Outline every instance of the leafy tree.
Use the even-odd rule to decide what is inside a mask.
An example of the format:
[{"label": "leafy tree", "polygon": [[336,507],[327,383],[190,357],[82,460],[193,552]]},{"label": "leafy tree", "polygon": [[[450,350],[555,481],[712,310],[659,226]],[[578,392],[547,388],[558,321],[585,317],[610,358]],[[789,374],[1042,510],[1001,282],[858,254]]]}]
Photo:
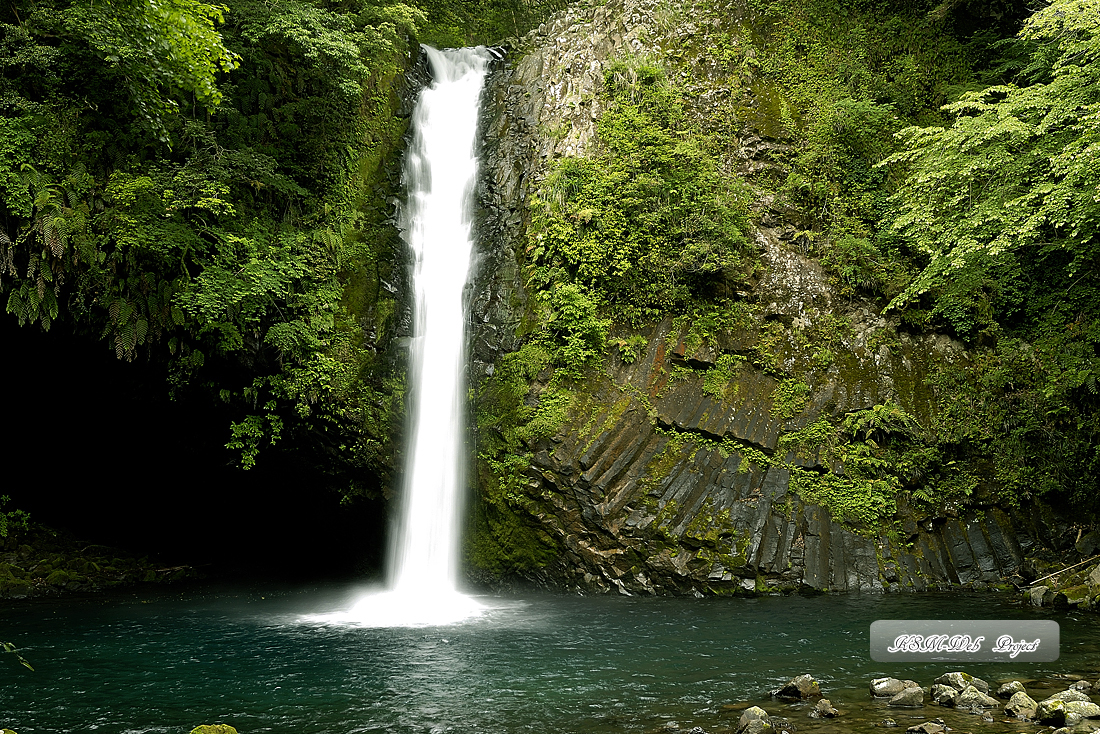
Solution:
[{"label": "leafy tree", "polygon": [[1044,494],[1086,511],[1097,509],[1096,483],[1100,478],[1100,282],[1097,277],[1100,260],[1100,166],[1100,3],[1096,0],[1055,0],[1026,20],[1019,41],[1031,56],[1018,81],[966,94],[945,109],[953,119],[949,126],[905,129],[899,135],[904,147],[885,162],[908,172],[893,199],[899,209],[892,228],[924,257],[925,267],[888,307],[895,310],[929,309],[933,317],[965,339],[997,346],[970,365],[957,367],[937,377],[941,403],[937,431],[947,440],[970,447],[971,455],[996,457],[996,480],[1009,502]]},{"label": "leafy tree", "polygon": [[994,307],[1011,308],[1014,295],[1000,277],[1024,262],[1028,278],[1043,272],[1048,285],[1064,289],[1064,300],[1056,306],[1066,316],[1091,306],[1096,269],[1100,262],[1100,201],[1096,196],[1100,170],[1095,163],[1100,144],[1100,3],[1093,0],[1057,0],[1028,19],[1020,38],[1039,44],[1034,53],[1041,58],[1058,49],[1049,81],[1026,86],[1000,85],[966,95],[944,109],[955,119],[949,127],[907,128],[899,134],[904,146],[885,163],[908,166],[909,176],[894,198],[901,211],[892,225],[927,258],[927,266],[889,306],[898,309],[928,293],[933,298],[936,313],[965,337],[992,326]]}]

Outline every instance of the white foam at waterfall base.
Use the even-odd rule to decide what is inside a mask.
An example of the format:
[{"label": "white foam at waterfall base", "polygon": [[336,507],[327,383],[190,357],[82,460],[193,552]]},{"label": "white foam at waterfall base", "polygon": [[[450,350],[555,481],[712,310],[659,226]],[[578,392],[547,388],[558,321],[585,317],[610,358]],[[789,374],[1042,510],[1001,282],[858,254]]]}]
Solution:
[{"label": "white foam at waterfall base", "polygon": [[404,170],[408,193],[401,217],[403,234],[414,255],[415,325],[411,349],[411,441],[403,491],[400,525],[392,551],[390,590],[365,596],[351,610],[311,618],[315,620],[367,626],[406,626],[451,624],[481,613],[483,605],[456,590],[464,473],[465,357],[465,314],[463,298],[472,253],[472,207],[477,168],[476,141],[479,100],[490,55],[484,47],[440,51],[426,47],[434,82],[422,91],[414,112],[413,132]]}]

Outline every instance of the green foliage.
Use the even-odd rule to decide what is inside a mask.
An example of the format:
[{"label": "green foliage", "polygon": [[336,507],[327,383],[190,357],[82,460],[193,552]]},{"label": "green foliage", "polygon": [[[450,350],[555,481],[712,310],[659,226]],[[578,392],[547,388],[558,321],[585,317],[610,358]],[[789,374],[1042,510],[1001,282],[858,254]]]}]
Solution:
[{"label": "green foliage", "polygon": [[10,500],[9,495],[0,496],[0,538],[7,538],[11,535],[15,535],[29,529],[30,515],[24,511],[19,509],[5,510],[4,507]]},{"label": "green foliage", "polygon": [[926,505],[942,507],[947,498],[942,488],[929,485],[926,480],[940,460],[941,450],[929,441],[927,433],[914,418],[897,405],[887,403],[848,413],[836,427],[823,414],[802,429],[784,434],[779,438],[779,450],[801,461],[787,463],[791,476],[791,487],[803,501],[825,506],[834,518],[851,524],[864,531],[874,533],[890,522],[897,510],[896,497],[904,489],[913,490],[915,497]]},{"label": "green foliage", "polygon": [[528,253],[529,286],[549,291],[555,282],[577,283],[628,320],[639,321],[686,306],[692,299],[709,297],[731,282],[750,277],[756,265],[743,233],[746,222],[746,198],[737,181],[717,174],[716,161],[705,140],[691,133],[680,97],[682,92],[670,83],[663,70],[648,61],[632,60],[614,63],[605,74],[606,109],[597,125],[601,152],[592,158],[564,158],[558,163],[534,201]]},{"label": "green foliage", "polygon": [[227,403],[234,417],[227,443],[247,469],[261,448],[275,444],[309,453],[349,497],[377,486],[393,464],[392,438],[404,404],[400,364],[382,359],[394,331],[396,303],[381,283],[393,280],[401,246],[391,222],[394,158],[407,123],[396,115],[411,42],[426,16],[417,8],[403,4],[336,6],[292,2],[273,7],[250,0],[235,0],[228,8],[183,0],[87,4],[26,0],[0,11],[0,287],[6,309],[19,323],[47,328],[66,320],[74,330],[101,337],[120,359],[147,358],[167,362],[173,394],[203,391]]},{"label": "green foliage", "polygon": [[737,388],[735,380],[746,360],[742,355],[722,354],[716,360],[715,364],[707,370],[702,387],[703,392],[719,399],[724,399],[731,391],[735,392]]},{"label": "green foliage", "polygon": [[426,21],[419,36],[422,42],[439,47],[458,47],[482,44],[489,45],[499,44],[506,39],[517,39],[546,19],[551,12],[565,9],[568,4],[565,0],[486,0],[474,3],[467,0],[422,0],[416,4],[426,12]]},{"label": "green foliage", "polygon": [[[945,108],[950,125],[904,129],[899,136],[905,146],[885,162],[908,175],[893,200],[899,210],[892,224],[894,232],[923,257],[923,269],[889,307],[917,312],[926,323],[942,325],[973,344],[997,345],[972,364],[949,369],[937,377],[939,433],[968,445],[972,466],[959,468],[972,478],[984,475],[982,460],[994,467],[996,492],[1003,501],[1015,504],[1036,496],[1096,511],[1095,487],[1100,478],[1096,449],[1098,435],[1096,382],[1100,374],[1097,326],[1100,206],[1096,198],[1098,170],[1092,161],[1100,136],[1096,122],[1100,104],[1100,34],[1096,20],[1100,7],[1095,2],[1057,0],[1028,18],[1017,45],[1030,55],[1014,81],[966,94]],[[955,494],[966,496],[981,486],[968,479]]]},{"label": "green foliage", "polygon": [[1059,50],[1050,81],[1027,86],[999,85],[966,95],[944,109],[954,120],[949,127],[909,128],[900,133],[906,147],[885,162],[905,166],[910,176],[894,198],[900,209],[893,228],[927,258],[928,265],[890,306],[897,309],[927,293],[934,299],[934,312],[966,339],[994,326],[994,309],[1013,308],[1014,284],[1003,282],[1019,262],[1052,269],[1049,285],[1068,291],[1063,295],[1084,305],[1095,295],[1087,281],[1098,265],[1098,205],[1095,196],[1098,175],[1090,160],[1100,134],[1094,118],[1100,106],[1100,34],[1092,20],[1092,7],[1063,0],[1034,14],[1020,35]]},{"label": "green foliage", "polygon": [[648,345],[647,339],[639,335],[633,335],[625,338],[612,340],[612,344],[618,348],[621,361],[625,364],[633,364]]},{"label": "green foliage", "polygon": [[96,2],[23,3],[27,28],[35,35],[59,38],[79,46],[88,61],[102,67],[103,74],[126,88],[136,117],[163,142],[168,142],[166,121],[178,108],[178,104],[170,95],[178,92],[193,95],[193,99],[210,109],[217,107],[224,99],[216,84],[218,74],[235,69],[239,60],[225,45],[215,26],[224,22],[225,7],[192,0],[100,0]]},{"label": "green foliage", "polygon": [[[890,209],[889,197],[900,177],[878,165],[898,149],[892,135],[907,124],[926,124],[939,119],[938,108],[961,89],[972,88],[988,57],[987,45],[997,34],[987,27],[969,37],[965,33],[966,2],[940,5],[929,2],[900,4],[884,1],[839,5],[821,0],[757,0],[751,23],[758,52],[748,58],[757,96],[777,99],[772,106],[759,105],[752,115],[767,114],[761,124],[774,128],[773,135],[794,141],[788,173],[776,182],[780,195],[806,216],[801,240],[804,251],[818,255],[834,277],[834,284],[843,295],[896,296],[906,285],[912,268],[911,254],[880,228]],[[1007,25],[1014,13],[1002,11],[997,16]],[[985,23],[997,22],[987,14]]]},{"label": "green foliage", "polygon": [[610,321],[597,317],[597,303],[577,284],[567,282],[539,295],[548,312],[542,339],[552,350],[554,364],[563,368],[566,374],[572,377],[580,377],[586,367],[600,363],[604,355]]},{"label": "green foliage", "polygon": [[896,496],[900,486],[890,478],[878,478],[863,476],[841,476],[831,472],[819,473],[795,467],[790,470],[790,487],[804,502],[818,504],[828,509],[834,519],[852,524],[864,530],[873,531],[896,512]]},{"label": "green foliage", "polygon": [[810,387],[799,378],[790,378],[779,383],[773,392],[771,414],[776,417],[789,420],[802,412],[808,403],[811,393]]}]

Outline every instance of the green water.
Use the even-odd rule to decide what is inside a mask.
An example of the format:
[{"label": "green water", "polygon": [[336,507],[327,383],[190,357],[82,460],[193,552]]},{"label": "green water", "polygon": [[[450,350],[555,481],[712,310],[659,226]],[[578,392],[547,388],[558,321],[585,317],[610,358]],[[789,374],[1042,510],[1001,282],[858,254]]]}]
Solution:
[{"label": "green water", "polygon": [[[23,734],[54,732],[186,732],[199,723],[227,722],[242,732],[332,732],[643,732],[700,726],[712,733],[735,725],[738,713],[731,704],[754,701],[798,724],[798,731],[866,728],[890,714],[902,725],[915,714],[886,709],[868,701],[867,680],[887,675],[928,683],[947,669],[943,664],[883,666],[868,659],[868,624],[878,618],[1030,618],[1036,615],[1004,594],[769,597],[754,599],[693,599],[543,596],[481,599],[493,608],[482,618],[448,628],[368,629],[303,622],[301,616],[348,607],[355,597],[351,589],[220,589],[182,593],[143,592],[102,599],[8,603],[0,612],[0,639],[13,641],[37,669],[32,674],[7,656],[0,659],[0,724]],[[1087,615],[1056,616],[1062,628],[1062,658],[1054,664],[970,665],[967,670],[990,681],[1015,677],[1038,679],[1061,673],[1094,673],[1100,669],[1100,621]],[[846,713],[840,723],[814,722],[803,708],[766,700],[768,690],[805,671],[820,678],[824,692]],[[941,715],[942,709],[927,706],[926,716]]]}]

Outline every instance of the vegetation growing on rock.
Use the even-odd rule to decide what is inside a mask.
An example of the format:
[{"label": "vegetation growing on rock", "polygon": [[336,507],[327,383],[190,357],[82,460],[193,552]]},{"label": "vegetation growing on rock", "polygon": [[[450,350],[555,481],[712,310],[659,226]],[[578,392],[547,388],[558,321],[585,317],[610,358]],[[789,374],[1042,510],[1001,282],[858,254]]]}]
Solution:
[{"label": "vegetation growing on rock", "polygon": [[[996,505],[1020,510],[1037,499],[1093,513],[1096,450],[1093,325],[1091,204],[1070,205],[1090,190],[1088,158],[1093,83],[1058,98],[1057,86],[1092,74],[1090,9],[1063,1],[1036,15],[1021,4],[869,2],[843,6],[811,0],[760,0],[723,6],[701,2],[682,9],[659,3],[580,4],[545,28],[553,44],[532,33],[519,46],[536,61],[520,63],[510,85],[524,85],[523,114],[540,122],[527,213],[515,242],[526,306],[517,334],[547,354],[538,372],[510,389],[527,413],[500,411],[500,372],[483,379],[478,406],[482,460],[499,486],[526,487],[510,526],[557,533],[542,558],[555,558],[560,542],[582,542],[569,556],[605,569],[606,581],[645,588],[641,565],[596,558],[632,546],[625,533],[700,559],[683,528],[702,508],[666,505],[682,471],[703,472],[699,457],[751,456],[759,481],[789,484],[788,517],[797,518],[801,502],[821,505],[851,529],[904,546],[918,539],[916,520],[941,523]],[[770,410],[777,441],[709,432],[745,402]],[[606,440],[632,474],[597,489],[587,450]],[[637,496],[622,483],[644,486],[659,521],[627,532],[613,509]],[[509,443],[540,406],[544,393],[558,416],[559,433]],[[682,225],[701,222],[708,268],[684,269],[697,244]],[[661,401],[693,391],[696,413],[664,416]],[[601,516],[580,541],[569,540],[589,502]],[[996,176],[998,156],[1021,147],[1029,153]],[[527,75],[534,67],[568,80],[547,88]],[[668,440],[651,456],[642,448],[647,430]],[[561,446],[585,452],[566,467]],[[1060,275],[1051,282],[1043,268],[1057,260]],[[680,161],[702,177],[682,179]],[[768,378],[768,393],[748,385]],[[698,582],[707,575],[678,569]]]}]

